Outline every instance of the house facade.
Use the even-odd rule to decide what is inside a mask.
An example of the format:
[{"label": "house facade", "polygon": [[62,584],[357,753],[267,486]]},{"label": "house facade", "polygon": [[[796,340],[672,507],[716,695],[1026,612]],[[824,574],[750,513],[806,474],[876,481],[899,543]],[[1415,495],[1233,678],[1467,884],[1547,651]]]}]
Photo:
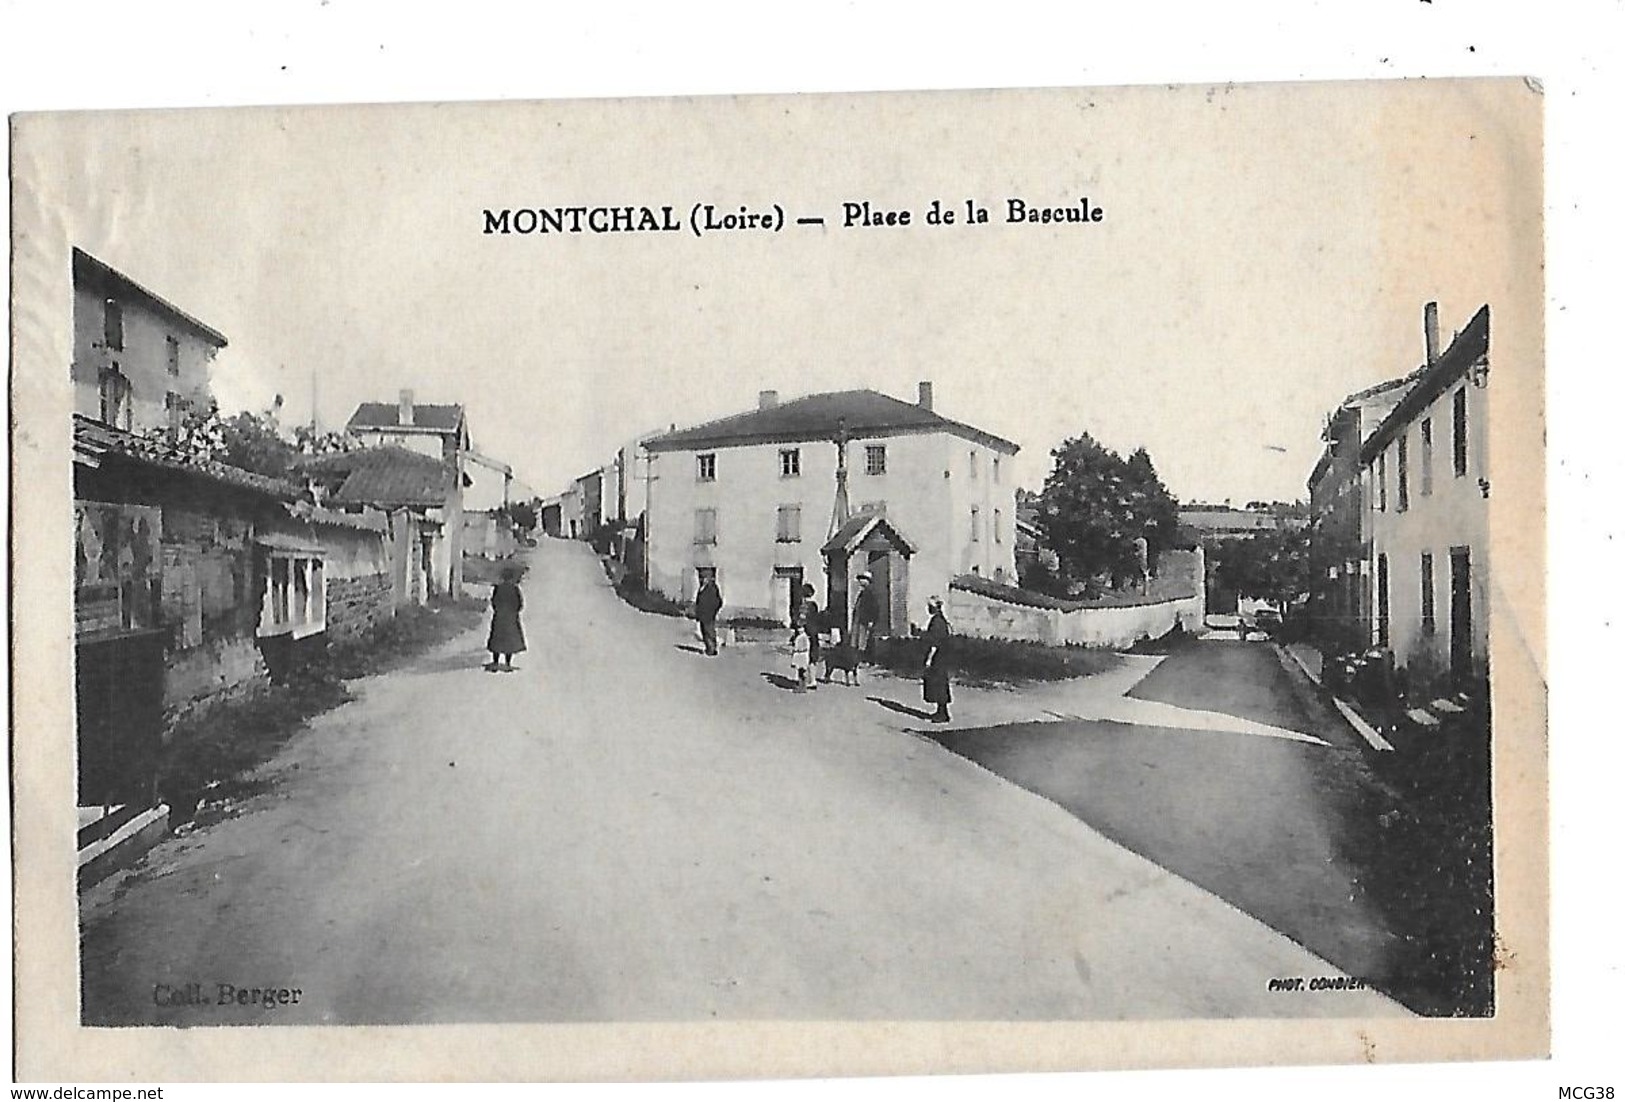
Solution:
[{"label": "house facade", "polygon": [[299,467],[322,505],[336,511],[359,515],[375,509],[389,515],[393,601],[397,604],[421,604],[436,596],[461,593],[464,528],[460,478],[453,463],[391,444],[304,458]]},{"label": "house facade", "polygon": [[1491,483],[1487,460],[1490,313],[1484,305],[1441,354],[1430,325],[1428,360],[1419,376],[1361,446],[1360,459],[1370,543],[1369,573],[1372,579],[1371,643],[1391,650],[1395,664],[1411,686],[1469,685],[1487,674],[1488,517]]},{"label": "house facade", "polygon": [[209,369],[217,354],[228,342],[221,333],[77,247],[72,252],[73,312],[73,358],[71,368],[75,412],[98,423],[141,434],[168,428],[177,431],[188,409],[205,407],[210,400]]},{"label": "house facade", "polygon": [[[456,596],[463,590],[464,492],[474,484],[469,468],[475,462],[467,416],[461,404],[417,404],[413,390],[401,389],[396,403],[362,402],[346,423],[346,431],[366,449],[386,449],[393,458],[384,463],[367,469],[371,472],[356,484],[358,490],[376,476],[388,480],[382,469],[394,469],[396,482],[415,491],[439,482],[439,477],[426,464],[415,464],[401,457],[405,453],[439,463],[453,473],[445,493],[433,490],[412,495],[413,500],[364,500],[388,509],[414,508],[411,538],[426,541],[428,559],[421,565],[424,584],[416,588],[426,596],[445,592]],[[363,503],[358,497],[350,505]]]},{"label": "house facade", "polygon": [[[650,587],[676,600],[692,600],[704,575],[715,574],[731,613],[788,620],[802,584],[813,584],[821,603],[837,621],[845,617],[852,578],[865,571],[874,576],[886,620],[881,630],[899,634],[927,621],[926,603],[931,594],[946,596],[949,580],[962,573],[1015,582],[1015,483],[1007,468],[1019,445],[935,412],[931,384],[923,383],[913,404],[870,390],[817,394],[781,403],[774,391],[761,392],[756,410],[655,437],[642,444],[648,461],[646,550]],[[847,523],[858,518],[882,518],[885,525]]]},{"label": "house facade", "polygon": [[1420,369],[1401,378],[1390,380],[1348,395],[1328,419],[1323,431],[1324,449],[1307,483],[1311,522],[1310,553],[1313,576],[1309,613],[1317,639],[1339,650],[1364,649],[1371,639],[1371,540],[1360,447],[1420,376]]}]

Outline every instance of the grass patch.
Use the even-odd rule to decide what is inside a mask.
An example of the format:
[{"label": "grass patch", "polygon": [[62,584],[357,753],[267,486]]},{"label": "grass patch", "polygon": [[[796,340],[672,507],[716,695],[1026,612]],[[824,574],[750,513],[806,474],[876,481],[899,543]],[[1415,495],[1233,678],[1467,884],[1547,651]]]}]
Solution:
[{"label": "grass patch", "polygon": [[631,573],[624,573],[618,578],[612,577],[615,591],[622,600],[641,611],[672,617],[686,617],[688,613],[686,605],[645,588],[640,578]]},{"label": "grass patch", "polygon": [[[249,775],[276,754],[312,718],[353,699],[344,681],[387,671],[475,626],[484,616],[484,601],[467,598],[403,609],[368,637],[332,643],[308,656],[279,683],[255,687],[243,695],[207,704],[183,716],[172,729],[160,763],[159,793],[170,807],[172,828],[197,817],[202,821],[219,817],[219,808],[226,802],[253,794],[264,786]],[[204,816],[199,816],[199,804],[207,804]]]},{"label": "grass patch", "polygon": [[[954,682],[973,687],[994,687],[1031,682],[1056,681],[1087,677],[1121,666],[1122,658],[1114,652],[1077,647],[1053,647],[1031,642],[956,636],[950,641],[949,658]],[[922,638],[889,638],[876,641],[876,660],[883,667],[907,676],[919,676],[923,668],[926,646]]]}]

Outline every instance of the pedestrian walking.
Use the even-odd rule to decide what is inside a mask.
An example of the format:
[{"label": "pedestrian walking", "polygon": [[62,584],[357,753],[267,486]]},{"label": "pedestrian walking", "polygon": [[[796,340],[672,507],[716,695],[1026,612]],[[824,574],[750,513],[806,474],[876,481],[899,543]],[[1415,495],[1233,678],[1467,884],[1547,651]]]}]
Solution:
[{"label": "pedestrian walking", "polygon": [[933,596],[928,602],[930,618],[923,637],[927,648],[923,673],[923,697],[926,703],[936,704],[936,712],[930,717],[932,722],[946,723],[950,721],[948,706],[951,702],[950,661],[951,628],[943,613],[943,606],[940,598]]},{"label": "pedestrian walking", "polygon": [[490,600],[492,619],[486,647],[491,655],[491,662],[485,668],[492,672],[513,672],[512,657],[527,649],[519,614],[523,608],[523,595],[517,582],[523,572],[514,564],[503,568],[500,579],[493,588]]},{"label": "pedestrian walking", "polygon": [[879,619],[879,602],[871,587],[873,576],[868,572],[861,572],[857,578],[859,588],[854,600],[853,620],[854,628],[852,644],[856,651],[866,660],[872,663],[874,659],[874,631]]},{"label": "pedestrian walking", "polygon": [[704,579],[696,597],[695,610],[706,654],[713,657],[718,653],[716,625],[717,618],[723,605],[723,599],[714,574],[709,574]]}]

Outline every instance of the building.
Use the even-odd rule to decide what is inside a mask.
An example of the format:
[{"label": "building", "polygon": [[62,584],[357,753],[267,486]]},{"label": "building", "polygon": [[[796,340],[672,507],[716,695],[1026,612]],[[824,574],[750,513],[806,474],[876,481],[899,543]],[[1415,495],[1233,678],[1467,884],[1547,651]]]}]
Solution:
[{"label": "building", "polygon": [[1491,486],[1487,463],[1490,308],[1483,306],[1440,354],[1435,307],[1430,303],[1425,316],[1427,359],[1418,376],[1360,447],[1360,460],[1370,540],[1368,568],[1372,581],[1371,641],[1391,651],[1396,669],[1411,688],[1431,689],[1447,683],[1459,688],[1471,686],[1487,674],[1488,515]]},{"label": "building", "polygon": [[1328,418],[1322,434],[1324,449],[1307,482],[1311,523],[1310,555],[1313,584],[1308,612],[1316,636],[1322,644],[1339,650],[1364,649],[1370,643],[1371,576],[1364,566],[1371,558],[1360,453],[1363,443],[1391,411],[1425,368],[1420,368],[1403,377],[1389,380],[1348,395]]},{"label": "building", "polygon": [[[475,484],[469,469],[474,464],[486,465],[502,478],[500,498],[486,494],[482,500],[486,506],[506,505],[512,470],[474,451],[465,410],[459,404],[417,404],[412,389],[401,389],[397,403],[361,402],[347,422],[346,431],[367,449],[391,449],[392,458],[378,465],[365,465],[366,472],[356,484],[356,493],[371,493],[370,485],[386,488],[385,498],[402,489],[411,490],[411,501],[366,501],[388,508],[414,508],[414,537],[433,549],[421,589],[426,594],[461,594],[463,574],[463,513],[465,492]],[[431,467],[405,459],[403,452],[442,464],[452,470],[451,486],[443,492],[439,488],[439,474]],[[326,469],[329,473],[362,469],[337,462]]]},{"label": "building", "polygon": [[462,582],[461,546],[463,538],[462,481],[453,463],[393,444],[304,458],[299,465],[318,501],[335,510],[357,514],[379,509],[390,514],[392,573],[391,585],[396,603],[419,604],[442,594],[459,594]]},{"label": "building", "polygon": [[228,344],[224,335],[77,247],[72,252],[73,308],[73,359],[71,367],[75,412],[95,422],[140,434],[166,429],[177,432],[188,409],[208,407],[212,399],[208,371],[218,352]]},{"label": "building", "polygon": [[803,584],[814,582],[834,619],[844,618],[855,574],[869,572],[883,600],[883,630],[899,634],[927,620],[926,601],[934,593],[945,597],[950,579],[965,574],[1014,583],[1016,488],[1007,466],[1019,445],[935,412],[931,384],[923,381],[912,404],[869,389],[815,394],[781,404],[775,391],[762,391],[755,410],[647,439],[647,556],[650,587],[680,601],[693,599],[702,576],[715,574],[732,613],[787,619]]}]

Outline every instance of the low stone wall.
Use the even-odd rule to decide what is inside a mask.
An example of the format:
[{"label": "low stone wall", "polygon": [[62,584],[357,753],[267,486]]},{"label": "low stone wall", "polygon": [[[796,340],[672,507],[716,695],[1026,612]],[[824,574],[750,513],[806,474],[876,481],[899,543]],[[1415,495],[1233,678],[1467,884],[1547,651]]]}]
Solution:
[{"label": "low stone wall", "polygon": [[1188,632],[1201,629],[1204,603],[1199,595],[1161,602],[1121,606],[1069,609],[1035,607],[1006,601],[991,596],[950,587],[946,613],[956,633],[977,637],[1031,641],[1053,646],[1072,645],[1112,649],[1127,648],[1142,640],[1160,638],[1178,625]]},{"label": "low stone wall", "polygon": [[353,638],[373,631],[380,624],[393,616],[393,593],[390,575],[386,572],[329,579],[327,583],[326,631],[331,639]]}]

